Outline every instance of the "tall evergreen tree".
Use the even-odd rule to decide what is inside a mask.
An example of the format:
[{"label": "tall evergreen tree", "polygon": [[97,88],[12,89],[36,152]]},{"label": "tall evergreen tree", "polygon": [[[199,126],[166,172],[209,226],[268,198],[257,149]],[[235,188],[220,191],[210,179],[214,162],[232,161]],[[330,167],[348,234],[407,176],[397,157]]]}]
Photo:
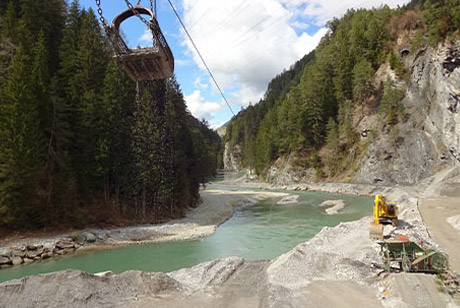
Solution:
[{"label": "tall evergreen tree", "polygon": [[[117,203],[122,204],[120,198],[128,199],[126,193],[130,183],[131,174],[130,170],[132,160],[131,145],[131,128],[133,125],[134,91],[134,84],[122,70],[116,61],[112,60],[107,67],[107,71],[105,76],[103,90],[103,108],[104,114],[100,124],[102,129],[97,142],[98,146],[98,153],[96,156],[98,163],[98,167],[104,179],[104,194],[106,201],[110,200],[112,195]],[[126,207],[122,211],[127,212]]]},{"label": "tall evergreen tree", "polygon": [[367,60],[363,59],[358,62],[355,66],[353,70],[353,97],[358,101],[363,101],[367,96],[371,95],[374,89],[372,83],[372,79],[374,72],[370,63]]},{"label": "tall evergreen tree", "polygon": [[163,193],[162,177],[165,173],[165,150],[162,138],[163,134],[164,125],[162,125],[165,114],[165,86],[164,81],[142,82],[138,100],[137,98],[134,114],[134,124],[132,129],[133,139],[133,148],[135,175],[136,180],[133,188],[133,192],[135,200],[135,215],[142,217],[149,218],[161,213],[162,209]]},{"label": "tall evergreen tree", "polygon": [[0,150],[0,210],[3,214],[1,223],[23,224],[27,226],[43,223],[38,201],[35,194],[39,188],[39,183],[44,164],[43,142],[44,138],[41,133],[38,107],[35,101],[30,71],[30,61],[25,54],[24,48],[19,46],[13,59],[6,82],[1,91],[0,138],[2,146]]}]

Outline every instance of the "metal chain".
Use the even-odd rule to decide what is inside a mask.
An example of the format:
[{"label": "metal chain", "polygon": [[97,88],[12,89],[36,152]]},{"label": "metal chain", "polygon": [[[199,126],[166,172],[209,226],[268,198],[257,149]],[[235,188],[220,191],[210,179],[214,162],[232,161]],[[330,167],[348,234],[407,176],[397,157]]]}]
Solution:
[{"label": "metal chain", "polygon": [[124,0],[129,9],[133,12],[133,14],[137,16],[143,23],[147,25],[147,27],[152,28],[152,27],[151,23],[144,18],[139,12],[135,10],[133,5],[128,1],[130,0]]},{"label": "metal chain", "polygon": [[104,17],[103,16],[102,7],[101,9],[101,4],[100,0],[95,0],[96,4],[98,8],[97,11],[100,17],[99,18],[104,28],[107,29],[108,27],[107,23],[106,22]]}]

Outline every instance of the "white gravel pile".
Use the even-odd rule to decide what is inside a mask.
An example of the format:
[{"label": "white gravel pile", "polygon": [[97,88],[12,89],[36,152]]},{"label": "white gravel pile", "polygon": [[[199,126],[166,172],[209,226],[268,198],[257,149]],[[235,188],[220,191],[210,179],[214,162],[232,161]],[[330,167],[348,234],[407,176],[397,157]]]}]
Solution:
[{"label": "white gravel pile", "polygon": [[289,252],[273,260],[267,270],[268,280],[270,284],[277,285],[293,289],[300,288],[317,279],[347,280],[363,284],[367,284],[373,281],[375,276],[375,269],[373,269],[372,264],[381,262],[378,254],[379,246],[370,240],[368,234],[368,225],[371,217],[366,217],[354,222],[341,223],[339,226],[332,228],[326,227],[310,241],[301,244]]},{"label": "white gravel pile", "polygon": [[181,269],[167,274],[174,279],[180,282],[192,292],[195,292],[214,285],[220,285],[224,282],[244,263],[244,259],[237,257],[230,257],[222,259],[217,259],[207,262],[202,263],[190,268]]}]

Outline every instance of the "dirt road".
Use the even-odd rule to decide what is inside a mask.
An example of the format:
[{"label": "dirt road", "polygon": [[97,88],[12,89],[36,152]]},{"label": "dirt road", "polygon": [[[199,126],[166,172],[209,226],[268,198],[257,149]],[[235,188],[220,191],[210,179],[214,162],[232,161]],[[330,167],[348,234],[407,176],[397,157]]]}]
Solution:
[{"label": "dirt road", "polygon": [[424,222],[434,239],[445,251],[449,256],[449,262],[451,269],[460,272],[460,236],[456,229],[446,221],[450,217],[460,215],[460,198],[434,198],[432,199],[422,199],[419,208]]}]

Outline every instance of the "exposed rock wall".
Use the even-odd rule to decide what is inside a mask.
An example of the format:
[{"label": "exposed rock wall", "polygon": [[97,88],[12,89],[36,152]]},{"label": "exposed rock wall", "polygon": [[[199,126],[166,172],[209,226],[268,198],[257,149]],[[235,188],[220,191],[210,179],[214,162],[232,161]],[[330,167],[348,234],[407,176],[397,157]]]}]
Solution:
[{"label": "exposed rock wall", "polygon": [[265,180],[270,183],[274,183],[278,185],[287,185],[295,183],[308,182],[313,182],[315,179],[315,170],[312,168],[307,168],[307,169],[295,166],[295,162],[296,158],[290,155],[286,158],[280,158],[276,161],[268,168]]},{"label": "exposed rock wall", "polygon": [[383,132],[376,138],[369,150],[363,162],[358,179],[360,183],[405,184],[413,184],[449,166],[460,165],[460,39],[432,48],[428,47],[414,53],[405,60],[410,68],[410,76],[405,99],[401,102],[405,108],[406,116],[405,120],[390,131]]},{"label": "exposed rock wall", "polygon": [[237,172],[242,170],[241,161],[242,156],[241,151],[241,149],[239,145],[235,145],[232,150],[231,148],[230,150],[230,144],[227,142],[225,145],[224,155],[223,159],[224,167],[224,171]]}]

